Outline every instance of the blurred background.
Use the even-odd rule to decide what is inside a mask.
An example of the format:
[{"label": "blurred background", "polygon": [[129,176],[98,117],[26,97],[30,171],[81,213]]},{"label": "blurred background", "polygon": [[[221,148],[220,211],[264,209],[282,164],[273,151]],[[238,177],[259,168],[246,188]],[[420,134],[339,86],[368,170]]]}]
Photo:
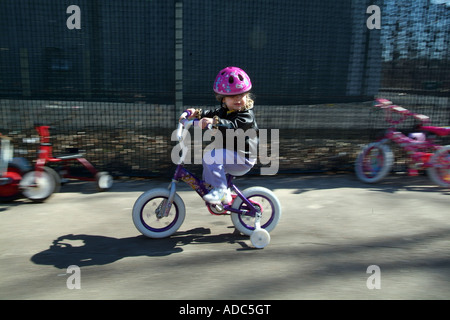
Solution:
[{"label": "blurred background", "polygon": [[[355,157],[362,146],[371,141],[385,126],[383,115],[372,107],[373,98],[383,97],[412,110],[430,116],[434,125],[450,125],[450,1],[434,0],[401,1],[397,0],[343,0],[339,1],[311,0],[230,0],[226,1],[174,0],[0,0],[0,132],[13,138],[15,155],[36,160],[37,134],[33,126],[37,122],[50,125],[55,154],[65,152],[66,148],[77,148],[85,152],[87,159],[100,169],[107,170],[115,176],[142,177],[172,175],[170,154],[175,143],[171,139],[179,114],[188,107],[209,109],[218,106],[211,89],[217,72],[227,66],[240,66],[251,76],[255,98],[255,112],[260,129],[279,129],[279,172],[338,172],[352,170]],[[380,9],[379,20],[374,12],[366,10],[373,4]]]}]

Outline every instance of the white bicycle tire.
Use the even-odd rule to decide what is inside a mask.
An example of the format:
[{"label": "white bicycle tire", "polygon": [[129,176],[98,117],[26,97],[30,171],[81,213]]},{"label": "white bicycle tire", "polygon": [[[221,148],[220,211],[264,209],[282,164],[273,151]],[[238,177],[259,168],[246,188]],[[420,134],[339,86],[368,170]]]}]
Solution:
[{"label": "white bicycle tire", "polygon": [[443,147],[430,157],[430,162],[433,166],[427,169],[427,172],[429,177],[431,181],[440,186],[448,188],[450,187],[450,179],[447,181],[446,177],[450,175],[450,168],[443,170],[449,170],[443,180],[442,176],[438,170],[439,170],[441,165],[439,162],[439,158],[443,156],[449,157],[448,158],[449,162],[450,160],[450,145],[448,145]]},{"label": "white bicycle tire", "polygon": [[[261,227],[267,231],[267,232],[271,232],[277,225],[281,217],[282,213],[281,205],[278,199],[274,193],[270,190],[266,188],[262,187],[252,187],[244,190],[242,193],[246,198],[250,198],[252,196],[259,195],[268,199],[269,199],[273,207],[273,213],[271,219],[269,219],[269,223]],[[240,214],[232,212],[231,217],[232,222],[236,229],[245,235],[251,236],[255,228],[250,228],[246,225],[244,225],[240,217]],[[240,197],[236,197],[232,205],[232,208],[237,209],[240,207],[243,201]],[[264,218],[264,211],[263,216]]]},{"label": "white bicycle tire", "polygon": [[151,226],[146,226],[142,218],[143,210],[150,200],[158,198],[169,198],[170,192],[168,189],[160,188],[156,188],[148,191],[142,194],[136,201],[132,210],[132,219],[134,224],[138,231],[142,233],[145,236],[152,238],[165,238],[170,236],[178,230],[184,221],[185,217],[185,206],[183,201],[179,195],[175,194],[172,206],[171,211],[175,208],[175,217],[173,222],[166,228],[161,228],[159,232],[157,229],[152,230]]},{"label": "white bicycle tire", "polygon": [[[391,170],[394,161],[394,157],[393,153],[391,149],[388,145],[378,142],[374,142],[376,143],[371,143],[367,145],[362,149],[357,158],[355,162],[355,172],[357,177],[362,181],[368,183],[374,183],[378,182],[388,175]],[[363,163],[364,157],[369,150],[374,148],[377,148],[382,154],[384,162],[382,167],[376,175],[372,177],[368,177],[364,172]]]}]

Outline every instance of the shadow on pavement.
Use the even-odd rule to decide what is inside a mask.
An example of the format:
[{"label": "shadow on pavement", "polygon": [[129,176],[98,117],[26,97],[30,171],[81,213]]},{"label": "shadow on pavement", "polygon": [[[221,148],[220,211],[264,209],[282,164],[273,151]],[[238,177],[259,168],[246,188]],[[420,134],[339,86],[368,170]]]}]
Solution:
[{"label": "shadow on pavement", "polygon": [[36,264],[43,265],[52,265],[58,268],[63,269],[70,265],[85,266],[102,265],[109,264],[126,257],[149,256],[149,257],[170,255],[174,253],[179,253],[183,251],[182,246],[189,244],[202,243],[237,243],[242,246],[237,250],[250,249],[254,249],[247,246],[244,241],[249,238],[235,233],[212,235],[210,229],[206,228],[196,228],[187,231],[175,233],[172,237],[161,239],[151,239],[141,235],[136,237],[122,238],[122,239],[97,235],[75,234],[69,234],[58,237],[47,250],[38,253],[32,256],[31,261]]}]

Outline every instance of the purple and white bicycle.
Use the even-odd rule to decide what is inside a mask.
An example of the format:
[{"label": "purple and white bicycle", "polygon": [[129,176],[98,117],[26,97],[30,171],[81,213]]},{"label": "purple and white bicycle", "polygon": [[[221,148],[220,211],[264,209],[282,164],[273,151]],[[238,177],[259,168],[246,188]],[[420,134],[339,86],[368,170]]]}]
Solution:
[{"label": "purple and white bicycle", "polygon": [[[181,155],[175,170],[173,178],[168,188],[159,188],[148,190],[137,199],[133,207],[132,216],[135,227],[144,235],[151,238],[162,238],[169,237],[177,231],[185,220],[186,208],[182,198],[176,193],[176,186],[179,181],[186,182],[201,198],[210,191],[211,186],[188,171],[184,166],[184,161],[187,154],[187,148],[184,143],[187,132],[196,120],[187,120],[189,113],[185,112],[181,115],[177,131],[177,138],[181,147]],[[249,236],[254,247],[263,248],[270,243],[270,233],[278,223],[282,213],[280,202],[272,191],[263,187],[253,187],[240,191],[233,182],[233,176],[227,175],[228,186],[232,192],[233,201],[229,204],[215,204],[205,203],[210,213],[216,215],[230,215],[233,224],[238,231],[245,235]]]}]

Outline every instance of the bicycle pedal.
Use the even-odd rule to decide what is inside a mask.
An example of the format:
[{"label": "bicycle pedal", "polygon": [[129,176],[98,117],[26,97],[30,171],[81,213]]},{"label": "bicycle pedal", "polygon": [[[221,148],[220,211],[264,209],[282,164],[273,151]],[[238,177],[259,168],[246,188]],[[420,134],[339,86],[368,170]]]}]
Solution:
[{"label": "bicycle pedal", "polygon": [[214,215],[228,215],[230,214],[229,211],[228,211],[224,209],[224,205],[220,204],[210,204],[208,205],[210,213]]}]

